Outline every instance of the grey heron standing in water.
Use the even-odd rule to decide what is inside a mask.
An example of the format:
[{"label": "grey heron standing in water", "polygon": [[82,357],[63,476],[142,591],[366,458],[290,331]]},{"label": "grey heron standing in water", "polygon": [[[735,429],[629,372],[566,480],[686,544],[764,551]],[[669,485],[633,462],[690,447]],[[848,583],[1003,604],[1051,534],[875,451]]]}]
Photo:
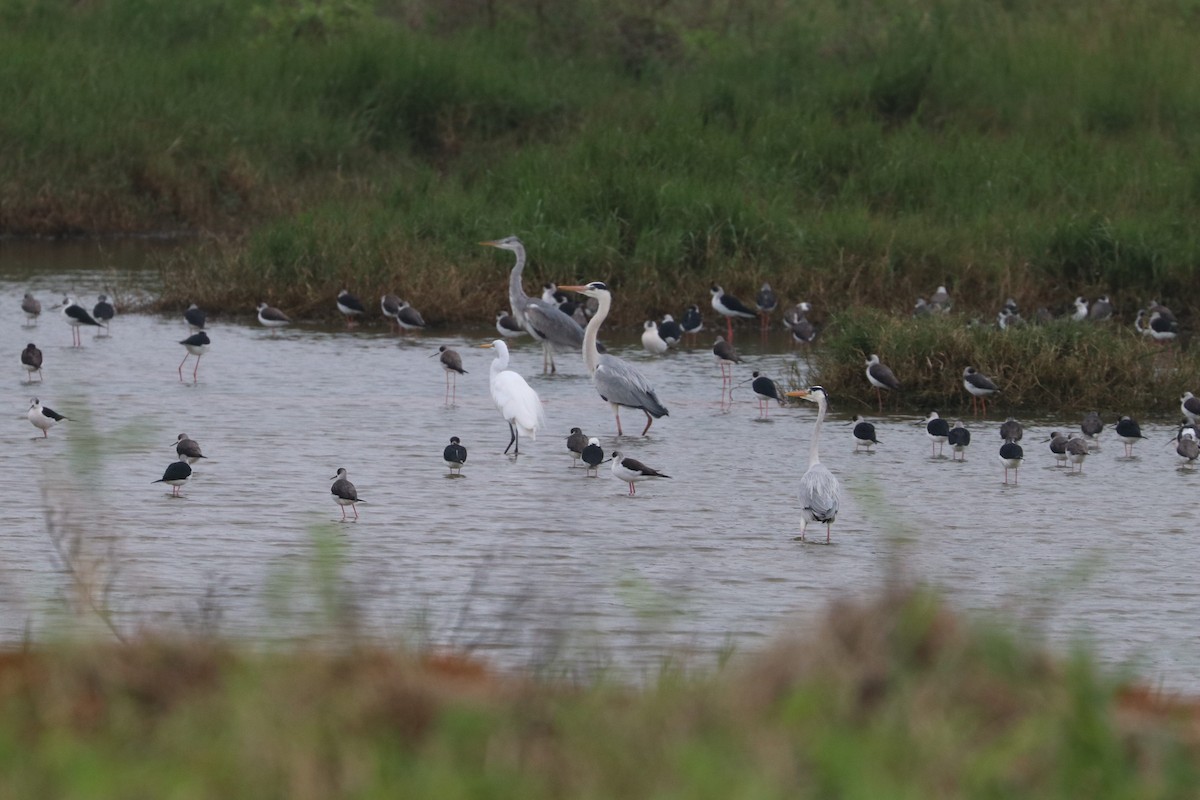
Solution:
[{"label": "grey heron standing in water", "polygon": [[828,408],[827,394],[822,386],[814,386],[806,390],[788,392],[786,396],[799,398],[818,404],[818,414],[813,430],[810,444],[809,465],[800,482],[800,498],[802,505],[802,513],[800,541],[805,541],[805,529],[810,522],[825,524],[827,529],[826,545],[830,543],[830,526],[835,521],[839,508],[840,485],[836,477],[820,462],[818,450],[820,430]]},{"label": "grey heron standing in water", "polygon": [[542,298],[529,298],[522,286],[522,276],[526,261],[526,251],[520,239],[514,235],[502,239],[483,242],[479,244],[513,252],[517,260],[511,271],[509,281],[509,297],[513,317],[543,346],[544,364],[543,373],[556,372],[553,355],[554,348],[569,349],[579,348],[583,342],[583,328],[572,317],[565,313],[555,303],[547,303]]},{"label": "grey heron standing in water", "polygon": [[646,414],[647,423],[641,434],[645,437],[654,419],[669,415],[668,409],[658,400],[654,389],[640,371],[623,359],[600,352],[597,346],[598,330],[610,311],[612,299],[611,292],[603,282],[595,281],[585,285],[560,287],[561,289],[579,292],[598,301],[598,310],[589,322],[583,338],[582,347],[583,359],[601,397],[612,405],[617,422],[618,436],[623,435],[619,415],[619,408],[623,406],[641,410]]}]

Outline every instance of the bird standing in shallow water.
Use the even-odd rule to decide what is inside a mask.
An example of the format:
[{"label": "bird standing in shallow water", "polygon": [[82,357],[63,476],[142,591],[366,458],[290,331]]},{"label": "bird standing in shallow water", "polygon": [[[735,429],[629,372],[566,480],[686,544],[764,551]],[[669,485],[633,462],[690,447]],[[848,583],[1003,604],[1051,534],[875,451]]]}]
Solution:
[{"label": "bird standing in shallow water", "polygon": [[866,376],[869,382],[876,390],[880,413],[883,409],[882,390],[897,391],[902,386],[890,368],[880,362],[878,354],[871,354],[866,363]]},{"label": "bird standing in shallow water", "polygon": [[105,337],[109,335],[109,323],[115,318],[115,307],[109,300],[107,295],[102,294],[98,296],[98,301],[95,305],[92,312],[93,316],[103,327],[103,333],[98,332],[96,337]]},{"label": "bird standing in shallow water", "polygon": [[450,438],[450,442],[443,452],[443,458],[449,469],[451,475],[461,474],[461,470],[467,458],[467,449],[461,445],[459,437],[455,436]]},{"label": "bird standing in shallow water", "polygon": [[201,331],[179,342],[187,351],[177,370],[180,382],[183,382],[182,373],[182,367],[190,356],[196,356],[193,377],[193,381],[197,383],[198,375],[198,368],[202,355],[208,352],[211,343],[206,331]]},{"label": "bird standing in shallow water", "polygon": [[1071,463],[1071,471],[1076,473],[1075,466],[1078,465],[1078,472],[1081,473],[1083,463],[1090,451],[1087,441],[1079,434],[1072,433],[1068,438],[1066,445],[1066,453],[1067,457]]},{"label": "bird standing in shallow water", "polygon": [[361,300],[357,296],[352,294],[347,289],[342,289],[338,294],[336,298],[336,306],[338,310],[346,319],[347,328],[355,327],[357,324],[357,318],[365,313],[365,308]]},{"label": "bird standing in shallow water", "polygon": [[855,452],[859,452],[859,448],[864,445],[867,449],[867,452],[872,452],[872,446],[880,444],[876,437],[876,430],[874,425],[866,420],[860,415],[856,415],[852,421],[854,425],[852,432],[853,437],[855,440]]},{"label": "bird standing in shallow water", "polygon": [[73,347],[82,347],[80,326],[103,327],[103,324],[94,319],[84,308],[73,301],[70,297],[66,295],[60,305],[65,321],[72,327]]},{"label": "bird standing in shallow water", "polygon": [[672,477],[647,466],[636,459],[624,457],[620,451],[613,451],[611,458],[613,475],[629,484],[629,496],[636,496],[635,483],[651,478],[668,478]]},{"label": "bird standing in shallow water", "polygon": [[1069,437],[1057,431],[1051,433],[1049,441],[1049,448],[1054,455],[1056,460],[1056,466],[1065,466],[1068,458],[1066,449]]},{"label": "bird standing in shallow water", "polygon": [[175,444],[177,456],[181,459],[186,459],[189,464],[195,464],[200,458],[206,458],[201,451],[200,445],[196,441],[189,438],[186,433],[180,433]]},{"label": "bird standing in shallow water", "polygon": [[271,306],[264,302],[260,302],[257,307],[257,316],[261,325],[270,329],[273,336],[276,329],[287,325],[291,322],[290,318],[279,309]]},{"label": "bird standing in shallow water", "polygon": [[1181,433],[1176,450],[1177,454],[1183,461],[1182,466],[1188,468],[1194,469],[1195,462],[1200,455],[1200,443],[1198,443],[1194,430],[1190,428],[1186,428]]},{"label": "bird standing in shallow water", "polygon": [[657,325],[659,336],[670,346],[677,345],[683,334],[682,326],[669,314],[665,314],[661,322]]},{"label": "bird standing in shallow water", "polygon": [[659,400],[653,387],[640,371],[626,361],[615,356],[600,352],[596,344],[599,328],[608,315],[611,307],[612,294],[603,282],[596,281],[580,286],[564,286],[564,290],[579,292],[598,301],[597,311],[587,325],[582,345],[583,356],[588,372],[592,375],[596,388],[602,399],[610,403],[614,411],[619,436],[623,435],[619,415],[619,408],[623,406],[640,410],[646,415],[647,423],[641,434],[646,435],[654,419],[669,415],[667,408]]},{"label": "bird standing in shallow water", "polygon": [[191,477],[193,470],[182,455],[179,460],[170,464],[165,470],[162,478],[151,482],[154,483],[162,482],[172,486],[172,497],[182,497],[180,489]]},{"label": "bird standing in shallow water", "polygon": [[70,421],[69,418],[43,406],[38,398],[33,398],[27,416],[28,420],[43,433],[43,438],[48,438],[48,430],[58,422],[63,420]]},{"label": "bird standing in shallow water", "polygon": [[1081,424],[1081,431],[1090,449],[1099,450],[1099,437],[1104,427],[1099,414],[1095,411],[1088,412]]},{"label": "bird standing in shallow water", "polygon": [[436,352],[429,357],[438,356],[446,377],[446,384],[444,396],[445,405],[453,405],[456,399],[456,385],[457,375],[467,373],[462,364],[461,356],[455,349],[442,344]]},{"label": "bird standing in shallow water", "polygon": [[577,427],[572,427],[570,433],[566,440],[566,446],[572,458],[571,466],[573,469],[582,457],[582,453],[588,444],[588,438],[582,432],[581,428]]},{"label": "bird standing in shallow water", "polygon": [[42,311],[42,304],[30,293],[25,293],[22,302],[21,307],[26,317],[26,322],[25,327],[30,327],[35,326]]},{"label": "bird standing in shallow water", "polygon": [[733,317],[752,319],[756,317],[757,313],[732,295],[726,293],[719,285],[714,284],[709,288],[712,295],[711,306],[717,313],[725,317],[727,321],[727,338],[731,343],[733,339],[732,321]]},{"label": "bird standing in shallow water", "polygon": [[1020,441],[1023,437],[1023,427],[1021,423],[1010,416],[1005,422],[1000,425],[999,432],[1000,436],[1003,440],[1015,442]]},{"label": "bird standing in shallow water", "polygon": [[1005,441],[1001,446],[999,453],[999,458],[1004,468],[1004,484],[1008,485],[1008,474],[1010,469],[1014,472],[1013,482],[1014,485],[1018,484],[1018,471],[1023,459],[1023,449],[1014,441]]},{"label": "bird standing in shallow water", "polygon": [[[965,450],[969,446],[971,437],[970,432],[960,419],[950,429],[948,435],[948,442],[952,447],[952,460],[958,460],[965,461]],[[961,458],[957,457],[961,454]]]},{"label": "bird standing in shallow water", "polygon": [[586,466],[585,472],[585,476],[598,477],[598,468],[603,463],[604,457],[604,452],[599,442],[599,438],[591,437],[581,453],[581,457]]},{"label": "bird standing in shallow water", "polygon": [[665,339],[663,339],[658,329],[658,325],[654,320],[649,320],[644,323],[644,328],[641,338],[641,342],[645,350],[650,353],[656,355],[660,355],[668,350],[669,346]]},{"label": "bird standing in shallow water", "polygon": [[509,351],[506,343],[499,339],[482,347],[495,349],[496,357],[490,368],[490,389],[493,400],[498,410],[510,427],[510,442],[503,453],[507,454],[515,445],[514,455],[519,455],[519,435],[523,433],[536,441],[536,432],[545,427],[544,411],[539,397],[520,374],[508,369]]},{"label": "bird standing in shallow water", "polygon": [[949,437],[950,429],[947,421],[940,418],[936,410],[931,412],[924,421],[927,433],[931,441],[931,457],[942,455],[942,449]]},{"label": "bird standing in shallow water", "polygon": [[39,382],[42,382],[42,371],[43,355],[39,348],[33,343],[28,343],[26,347],[22,352],[20,358],[22,364],[27,372],[28,378],[27,383],[32,383],[34,373],[37,373]]},{"label": "bird standing in shallow water", "polygon": [[330,491],[336,503],[342,508],[342,522],[346,521],[345,507],[350,506],[354,514],[354,521],[358,521],[359,515],[356,508],[357,503],[366,502],[359,498],[356,487],[347,478],[348,474],[346,468],[338,468],[336,475],[330,480],[333,480]]},{"label": "bird standing in shallow water", "polygon": [[969,366],[964,369],[962,379],[963,387],[971,396],[972,407],[973,413],[979,413],[979,408],[982,407],[982,412],[986,417],[987,409],[987,398],[998,392],[998,388],[992,380],[978,371],[973,367]]},{"label": "bird standing in shallow water", "polygon": [[1181,410],[1185,417],[1193,424],[1200,422],[1200,398],[1194,396],[1192,392],[1186,390],[1180,398],[1181,404]]},{"label": "bird standing in shallow water", "polygon": [[782,393],[777,382],[755,370],[750,379],[752,389],[758,400],[760,418],[769,418],[769,401],[774,399],[781,407],[786,404]]},{"label": "bird standing in shallow water", "polygon": [[826,545],[830,543],[830,526],[836,519],[840,503],[840,485],[836,477],[820,462],[818,449],[821,426],[825,418],[828,406],[827,394],[822,386],[814,386],[806,390],[788,392],[787,396],[800,398],[818,404],[818,414],[812,432],[808,467],[800,481],[800,499],[802,506],[801,533],[797,540],[806,542],[805,531],[810,522],[825,524],[827,529]]},{"label": "bird standing in shallow water", "polygon": [[1125,449],[1125,456],[1131,459],[1134,444],[1142,439],[1147,438],[1142,435],[1140,427],[1136,421],[1129,416],[1122,416],[1119,420],[1115,427],[1115,431],[1118,438],[1123,442]]},{"label": "bird standing in shallow water", "polygon": [[502,310],[497,312],[496,319],[496,328],[499,334],[505,338],[509,338],[526,335],[527,331],[523,328],[511,314]]},{"label": "bird standing in shallow water", "polygon": [[684,335],[690,336],[694,339],[703,328],[703,320],[698,305],[692,303],[685,311],[679,324]]},{"label": "bird standing in shallow water", "polygon": [[405,332],[416,330],[422,330],[426,327],[426,323],[420,313],[405,300],[400,300],[399,309],[395,318],[400,329]]},{"label": "bird standing in shallow water", "polygon": [[730,342],[726,341],[724,337],[717,335],[712,350],[713,354],[717,358],[723,381],[723,388],[731,384],[732,380],[731,368],[734,363],[743,363],[744,359],[738,354]]},{"label": "bird standing in shallow water", "polygon": [[190,330],[195,333],[205,329],[207,317],[206,313],[193,302],[184,312],[184,317],[189,326]]},{"label": "bird standing in shallow water", "polygon": [[764,335],[768,332],[770,314],[775,310],[778,305],[778,300],[777,296],[768,283],[764,282],[755,297],[755,303],[761,319],[761,331]]}]

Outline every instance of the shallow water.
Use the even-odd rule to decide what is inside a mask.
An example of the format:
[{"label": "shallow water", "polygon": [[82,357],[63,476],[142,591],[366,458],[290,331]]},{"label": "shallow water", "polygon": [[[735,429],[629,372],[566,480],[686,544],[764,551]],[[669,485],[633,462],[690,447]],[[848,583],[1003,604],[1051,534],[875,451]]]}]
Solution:
[{"label": "shallow water", "polygon": [[[67,585],[55,563],[48,528],[77,535],[122,629],[215,625],[225,634],[263,639],[307,634],[329,620],[313,532],[330,532],[341,547],[347,599],[364,635],[466,646],[504,666],[612,664],[651,673],[668,656],[709,665],[731,650],[748,653],[843,596],[872,596],[896,573],[941,587],[959,608],[1000,612],[1062,650],[1081,637],[1110,665],[1132,664],[1151,684],[1200,691],[1200,643],[1192,630],[1200,611],[1194,495],[1200,476],[1178,470],[1168,420],[1143,425],[1148,438],[1128,460],[1110,430],[1079,476],[1057,467],[1043,440],[1052,428],[1076,429],[1077,414],[1028,421],[1020,486],[1004,486],[997,456],[999,418],[968,421],[975,437],[964,464],[933,457],[923,429],[911,416],[884,415],[838,401],[823,430],[821,457],[843,483],[842,509],[830,546],[798,543],[797,482],[806,465],[815,408],[774,408],[763,422],[747,385],[723,408],[719,375],[707,343],[658,358],[642,355],[633,331],[607,334],[611,350],[638,363],[672,412],[645,437],[616,438],[612,414],[593,389],[578,354],[562,354],[558,376],[540,376],[541,352],[527,338],[514,344],[513,365],[541,395],[550,427],[514,459],[502,455],[509,435],[488,394],[491,328],[397,337],[375,327],[349,331],[295,326],[274,336],[254,323],[214,320],[196,386],[177,374],[187,329],[182,319],[119,314],[107,340],[84,333],[84,348],[71,349],[69,328],[51,306],[69,284],[90,305],[99,291],[121,294],[152,283],[152,276],[63,259],[32,273],[37,256],[0,252],[0,324],[10,361],[0,406],[8,410],[0,535],[7,548],[0,576],[0,640],[14,642],[60,631],[57,599]],[[640,484],[635,498],[605,467],[597,480],[571,467],[564,436],[575,425],[674,477]],[[780,332],[765,345],[747,328],[735,343],[751,357],[735,371],[739,381],[755,369],[784,378],[797,361]],[[154,481],[174,458],[174,440],[182,430],[200,442],[206,455],[179,500]],[[343,465],[364,499],[358,523],[341,524],[328,479]],[[459,348],[469,374],[458,378],[457,403],[447,408],[436,352],[441,343]],[[32,395],[70,418],[42,441],[24,417]],[[875,454],[854,453],[847,418],[857,412],[870,414],[882,443]],[[45,353],[45,383],[26,387],[17,354],[28,340]],[[447,478],[440,452],[453,434],[470,450],[463,478]],[[31,289],[48,307],[37,327],[25,329],[18,299]],[[625,412],[626,432],[641,430],[641,413]]]}]

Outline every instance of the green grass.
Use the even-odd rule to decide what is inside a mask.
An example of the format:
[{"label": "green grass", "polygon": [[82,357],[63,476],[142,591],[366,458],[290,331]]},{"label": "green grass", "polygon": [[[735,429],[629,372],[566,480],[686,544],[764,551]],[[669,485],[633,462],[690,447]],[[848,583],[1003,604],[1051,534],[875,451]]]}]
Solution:
[{"label": "green grass", "polygon": [[[865,304],[899,311],[941,282],[988,310],[1010,295],[1033,307],[1106,292],[1127,309],[1153,295],[1182,307],[1200,260],[1200,166],[1200,90],[1191,1],[984,4],[963,0],[711,4],[694,0],[657,6],[577,0],[545,6],[509,0],[478,4],[350,0],[245,3],[205,0],[180,6],[139,0],[87,2],[0,0],[0,102],[6,110],[0,133],[0,234],[52,234],[167,229],[215,231],[221,244],[176,259],[163,308],[195,301],[223,310],[251,305],[265,293],[287,307],[332,310],[326,298],[346,284],[360,291],[448,285],[440,271],[457,267],[459,284],[418,304],[433,319],[457,320],[475,279],[495,279],[495,259],[473,243],[517,232],[531,248],[531,277],[608,280],[620,291],[619,319],[636,321],[717,278],[743,296],[767,278],[786,295],[833,309]],[[267,285],[262,275],[299,280]]]},{"label": "green grass", "polygon": [[0,791],[7,796],[108,797],[522,797],[754,797],[1191,797],[1198,779],[1194,704],[1173,701],[1099,674],[1083,653],[1058,662],[1020,643],[1011,633],[957,618],[933,595],[910,591],[865,605],[836,604],[813,630],[710,675],[666,671],[647,687],[633,688],[603,681],[582,685],[497,674],[456,656],[419,656],[375,647],[302,647],[266,653],[215,641],[138,639],[124,645],[64,644],[7,654],[0,659]]},{"label": "green grass", "polygon": [[969,413],[970,397],[962,387],[962,369],[971,365],[992,379],[1002,391],[990,401],[998,416],[1017,410],[1101,411],[1112,414],[1176,409],[1178,397],[1192,386],[1200,386],[1200,364],[1193,352],[1176,345],[1157,344],[1127,326],[1059,321],[1002,330],[986,325],[969,325],[960,314],[913,319],[860,308],[831,317],[811,358],[812,380],[850,403],[842,411],[859,404],[865,408],[877,407],[876,394],[865,379],[865,359],[875,352],[903,384],[900,393],[888,393],[884,404],[923,413],[936,409],[944,416]]}]

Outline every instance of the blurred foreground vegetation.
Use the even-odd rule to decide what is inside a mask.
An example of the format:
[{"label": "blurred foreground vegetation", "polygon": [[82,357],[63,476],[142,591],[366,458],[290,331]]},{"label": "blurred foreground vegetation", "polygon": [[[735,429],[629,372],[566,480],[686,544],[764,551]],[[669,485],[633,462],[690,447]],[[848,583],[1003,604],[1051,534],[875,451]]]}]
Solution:
[{"label": "blurred foreground vegetation", "polygon": [[143,638],[116,645],[51,645],[0,656],[0,793],[14,797],[245,797],[249,798],[422,797],[682,797],[697,798],[952,797],[1193,798],[1200,776],[1197,706],[1103,678],[1083,655],[1059,663],[993,628],[965,622],[925,592],[905,592],[865,605],[836,604],[814,629],[710,675],[666,669],[652,685],[636,689],[599,680],[582,684],[493,673],[469,659],[364,647],[304,647],[265,652],[205,639],[178,641]]},{"label": "blurred foreground vegetation", "polygon": [[618,290],[617,316],[629,322],[703,299],[713,278],[744,298],[768,279],[789,303],[802,298],[829,310],[864,304],[896,311],[947,282],[961,310],[995,311],[1007,296],[1030,308],[1108,292],[1126,315],[1153,295],[1183,314],[1200,256],[1200,82],[1200,15],[1193,0],[980,3],[973,0],[816,0],[812,2],[676,0],[650,5],[622,0],[276,1],[0,0],[0,235],[60,235],[158,230],[205,231],[207,244],[170,262],[164,309],[195,301],[214,309],[248,308],[261,296],[302,315],[334,315],[330,297],[345,285],[369,298],[391,290],[412,298],[432,321],[486,320],[502,303],[506,261],[473,243],[516,232],[531,247],[530,290],[545,280],[608,279]]}]

